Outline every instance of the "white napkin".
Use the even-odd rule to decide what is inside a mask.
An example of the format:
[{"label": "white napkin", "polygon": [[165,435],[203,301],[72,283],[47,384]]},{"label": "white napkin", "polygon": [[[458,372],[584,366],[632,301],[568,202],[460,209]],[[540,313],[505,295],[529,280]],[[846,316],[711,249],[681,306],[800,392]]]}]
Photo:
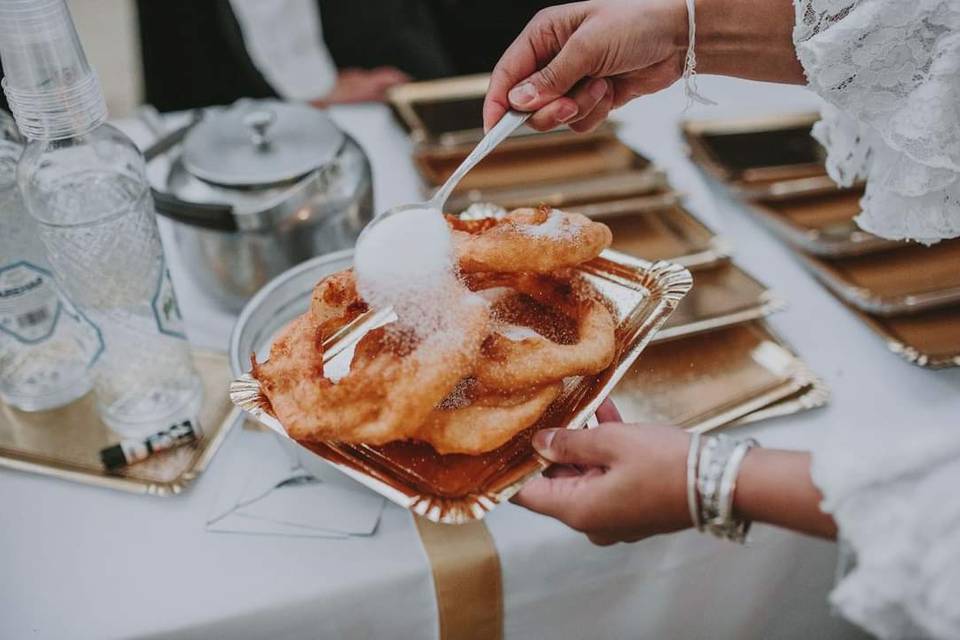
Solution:
[{"label": "white napkin", "polygon": [[372,535],[375,531],[385,502],[383,498],[331,468],[315,470],[313,475],[304,470],[292,445],[286,446],[274,433],[245,431],[239,433],[240,441],[231,450],[224,481],[206,522],[207,531],[215,532],[335,538]]}]

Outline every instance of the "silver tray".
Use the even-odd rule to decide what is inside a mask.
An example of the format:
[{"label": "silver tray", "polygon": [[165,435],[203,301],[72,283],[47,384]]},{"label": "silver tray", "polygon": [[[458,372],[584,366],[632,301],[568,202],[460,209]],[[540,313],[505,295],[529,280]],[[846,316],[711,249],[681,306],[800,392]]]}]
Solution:
[{"label": "silver tray", "polygon": [[[582,428],[693,284],[688,270],[667,262],[650,263],[608,250],[597,259],[577,268],[613,304],[617,317],[618,359],[599,375],[567,379],[563,392],[539,422],[499,449],[481,456],[439,456],[426,444],[399,442],[379,447],[333,443],[304,447],[351,477],[398,504],[434,521],[455,524],[483,518],[485,513],[514,494],[524,482],[547,466],[533,451],[529,438],[537,429],[549,427]],[[263,424],[286,437],[284,429],[270,413],[256,381],[246,374],[250,353],[263,355],[276,331],[308,307],[313,286],[321,278],[351,265],[351,252],[340,252],[308,261],[275,279],[253,298],[242,313],[231,338],[231,363],[238,378],[231,387],[232,400]],[[346,345],[359,339],[363,331],[347,331],[331,340],[324,350],[325,357],[334,358]],[[361,320],[355,326],[371,326]]]}]

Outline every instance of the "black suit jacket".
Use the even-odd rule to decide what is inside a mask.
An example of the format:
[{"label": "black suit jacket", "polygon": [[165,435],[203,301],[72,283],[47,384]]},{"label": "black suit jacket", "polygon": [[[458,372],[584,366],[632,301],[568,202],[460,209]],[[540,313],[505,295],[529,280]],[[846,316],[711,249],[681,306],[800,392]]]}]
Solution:
[{"label": "black suit jacket", "polygon": [[[489,71],[504,50],[539,8],[551,4],[542,0],[319,0],[325,41],[338,67],[370,68],[387,65],[399,67],[417,80]],[[228,104],[242,97],[275,97],[275,92],[247,55],[240,28],[227,0],[137,0],[146,101],[165,112],[215,104]],[[5,97],[0,94],[0,107],[9,110]]]},{"label": "black suit jacket", "polygon": [[[539,8],[550,3],[540,0],[319,0],[325,42],[338,68],[389,66],[398,67],[416,79],[428,79],[491,70],[502,52]],[[227,0],[138,0],[146,101],[163,111],[232,102],[241,97],[266,97],[276,95],[246,53],[241,32]]]}]

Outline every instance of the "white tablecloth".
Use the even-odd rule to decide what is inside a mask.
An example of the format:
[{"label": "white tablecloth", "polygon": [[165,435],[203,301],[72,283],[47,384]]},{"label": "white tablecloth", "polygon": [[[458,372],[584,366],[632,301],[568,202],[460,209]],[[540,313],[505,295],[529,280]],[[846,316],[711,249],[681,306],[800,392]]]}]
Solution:
[{"label": "white tablecloth", "polygon": [[[133,496],[0,469],[0,638],[224,637],[237,638],[436,638],[436,609],[429,570],[409,513],[389,505],[373,538],[342,541],[206,533],[203,524],[223,475],[223,460],[250,445],[249,434],[236,429],[208,471],[187,494],[169,498]],[[835,545],[760,526],[745,549],[688,532],[600,550],[558,523],[506,504],[486,519],[503,562],[506,638],[858,638],[860,633],[831,615],[825,598],[833,582]],[[894,419],[908,428],[913,420],[947,420],[956,409],[960,371],[930,372],[902,362],[812,280],[786,250],[726,199],[713,193],[683,156],[675,124],[684,101],[676,90],[636,102],[622,111],[624,139],[668,168],[672,181],[691,195],[694,209],[737,244],[737,260],[788,298],[791,306],[772,321],[835,391],[829,408],[764,423],[744,430],[770,446],[807,448],[825,433],[857,420]],[[417,199],[419,193],[406,139],[381,105],[335,108],[333,117],[365,147],[373,162],[378,207]],[[692,115],[804,110],[817,104],[805,90],[703,77],[702,91],[721,102],[721,108]],[[204,346],[224,347],[233,319],[203,304],[179,276],[174,252],[169,248],[191,339]]]}]

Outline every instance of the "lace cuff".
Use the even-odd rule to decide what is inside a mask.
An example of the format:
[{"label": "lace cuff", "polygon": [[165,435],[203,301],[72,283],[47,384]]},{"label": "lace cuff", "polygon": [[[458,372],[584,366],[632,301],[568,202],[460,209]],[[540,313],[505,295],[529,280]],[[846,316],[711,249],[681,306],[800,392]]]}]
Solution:
[{"label": "lace cuff", "polygon": [[847,618],[881,638],[920,638],[951,639],[960,637],[960,601],[956,596],[960,587],[960,538],[956,534],[960,508],[953,489],[960,470],[960,459],[954,458],[938,464],[924,465],[917,471],[863,489],[834,505],[832,511],[846,542],[855,553],[856,561],[852,569],[841,578],[830,597],[831,603]]},{"label": "lace cuff", "polygon": [[867,178],[867,188],[858,223],[865,229],[883,237],[931,242],[960,235],[960,111],[955,107],[960,101],[960,4],[950,0],[873,0],[797,0],[794,41],[811,88],[828,102],[813,134],[828,150],[828,172],[839,184],[848,185],[858,178]]}]

